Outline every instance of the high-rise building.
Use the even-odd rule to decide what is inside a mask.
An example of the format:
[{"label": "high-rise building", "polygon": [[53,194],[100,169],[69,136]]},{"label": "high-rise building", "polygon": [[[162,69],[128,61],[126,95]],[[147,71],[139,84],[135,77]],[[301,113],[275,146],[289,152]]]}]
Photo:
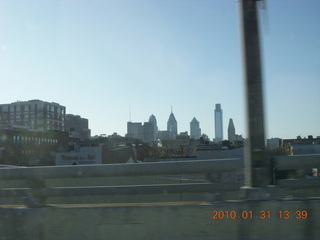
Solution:
[{"label": "high-rise building", "polygon": [[215,107],[216,107],[214,112],[215,122],[215,141],[220,142],[223,140],[223,113],[221,108],[221,104],[216,104]]},{"label": "high-rise building", "polygon": [[144,122],[143,126],[141,122],[127,122],[127,132],[126,137],[135,138],[135,139],[139,139],[147,143],[151,143],[155,141],[154,127],[153,123],[149,122]]},{"label": "high-rise building", "polygon": [[66,118],[65,129],[68,133],[69,131],[69,136],[75,137],[78,138],[83,141],[83,140],[87,140],[90,139],[91,134],[91,130],[88,127],[88,119],[82,118],[78,115],[68,114],[66,114]]},{"label": "high-rise building", "polygon": [[229,119],[228,132],[228,140],[232,142],[236,140],[235,128],[233,122],[232,118]]},{"label": "high-rise building", "polygon": [[199,121],[194,117],[190,123],[190,137],[194,139],[200,139],[201,135],[201,130],[199,126]]},{"label": "high-rise building", "polygon": [[127,122],[127,135],[125,136],[132,138],[141,139],[142,141],[144,134],[143,135],[143,130],[142,123],[141,122]]},{"label": "high-rise building", "polygon": [[143,129],[143,141],[147,143],[151,143],[155,141],[155,139],[154,126],[152,122],[144,122]]},{"label": "high-rise building", "polygon": [[0,104],[0,121],[6,122],[17,125],[25,126],[33,130],[40,131],[54,130],[63,131],[65,130],[65,121],[66,107],[61,105],[57,103],[41,101],[42,100],[30,100],[28,101],[20,101],[9,104]]},{"label": "high-rise building", "polygon": [[177,133],[178,132],[177,127],[177,122],[173,113],[171,109],[171,113],[167,122],[167,128],[168,134],[170,139],[176,139]]},{"label": "high-rise building", "polygon": [[153,139],[155,142],[158,131],[157,122],[156,117],[152,114],[149,118],[149,123],[152,123],[153,124],[154,134],[153,138],[155,139]]}]

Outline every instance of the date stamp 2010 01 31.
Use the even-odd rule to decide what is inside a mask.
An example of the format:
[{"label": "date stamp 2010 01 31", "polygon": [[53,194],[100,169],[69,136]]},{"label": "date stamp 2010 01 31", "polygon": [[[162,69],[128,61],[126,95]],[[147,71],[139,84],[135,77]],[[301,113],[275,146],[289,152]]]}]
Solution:
[{"label": "date stamp 2010 01 31", "polygon": [[304,220],[308,218],[308,211],[304,210],[298,210],[294,211],[282,210],[276,212],[268,211],[270,210],[250,211],[246,210],[238,211],[230,210],[232,211],[213,210],[212,213],[212,219],[214,220],[231,219],[231,220],[236,219],[262,219],[260,220],[269,219],[299,219]]}]

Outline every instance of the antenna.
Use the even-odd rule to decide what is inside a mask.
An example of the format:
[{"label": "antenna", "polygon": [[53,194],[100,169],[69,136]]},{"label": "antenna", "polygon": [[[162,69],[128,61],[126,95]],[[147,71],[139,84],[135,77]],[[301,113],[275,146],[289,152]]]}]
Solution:
[{"label": "antenna", "polygon": [[263,10],[262,17],[263,15],[262,20],[262,26],[263,26],[265,31],[267,32],[265,33],[269,33],[269,19],[267,9],[267,1],[265,0],[261,0],[260,4],[258,3],[260,6],[260,8]]},{"label": "antenna", "polygon": [[131,122],[131,103],[129,103],[129,122]]}]

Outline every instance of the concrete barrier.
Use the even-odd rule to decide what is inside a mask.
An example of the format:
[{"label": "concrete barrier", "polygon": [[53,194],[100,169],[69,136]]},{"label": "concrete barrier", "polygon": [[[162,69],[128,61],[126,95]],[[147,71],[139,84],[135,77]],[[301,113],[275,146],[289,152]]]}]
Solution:
[{"label": "concrete barrier", "polygon": [[[0,208],[0,225],[1,239],[12,240],[94,240],[106,239],[131,240],[151,239],[158,240],[184,240],[243,239],[250,240],[257,239],[261,240],[290,239],[308,240],[317,239],[320,233],[320,199],[316,200],[292,201],[236,201],[222,202],[213,204],[196,202],[183,203],[123,204],[79,205],[64,205],[33,209],[27,208]],[[307,217],[301,214],[307,212]]]},{"label": "concrete barrier", "polygon": [[[156,164],[140,168],[140,173],[146,176],[140,176],[125,167],[113,166],[121,172],[122,177],[109,169],[106,176],[106,172],[96,168],[92,169],[84,174],[78,174],[80,168],[66,168],[48,169],[51,178],[47,179],[42,171],[40,175],[34,176],[33,173],[39,173],[43,169],[19,170],[14,170],[14,176],[7,171],[0,171],[4,174],[0,183],[2,188],[10,186],[11,190],[3,189],[2,194],[13,194],[20,191],[17,187],[27,187],[26,193],[33,192],[50,191],[39,198],[47,195],[46,205],[33,204],[34,196],[30,195],[25,198],[8,198],[4,195],[0,203],[0,240],[22,240],[26,239],[41,240],[50,240],[57,239],[62,240],[135,239],[176,240],[239,239],[259,240],[276,239],[316,239],[320,233],[320,201],[318,189],[310,194],[297,193],[298,198],[293,196],[290,200],[282,200],[287,196],[293,193],[291,187],[269,186],[262,188],[241,188],[242,196],[239,201],[239,190],[227,197],[228,201],[222,201],[219,196],[215,198],[215,194],[212,189],[205,189],[205,194],[212,195],[211,202],[205,202],[206,196],[199,193],[190,193],[184,189],[189,187],[188,183],[200,183],[200,186],[208,187],[210,184],[203,185],[203,181],[175,179],[152,176],[156,170],[150,166],[164,166],[160,173],[167,173],[168,168],[173,174],[198,172],[207,173],[208,169],[204,165],[197,169],[174,169],[165,164]],[[135,185],[155,184],[155,190],[160,189],[161,194],[147,194],[123,195],[90,196],[82,192],[90,185],[95,192],[96,189],[111,190],[121,186],[129,190]],[[73,187],[73,191],[82,196],[62,196],[67,192],[51,195],[60,187]],[[217,171],[217,163],[224,171],[225,163],[214,161],[211,165],[212,170]],[[161,190],[159,184],[168,184],[168,189],[173,188],[171,193]],[[301,189],[312,182],[301,182]],[[22,204],[26,200],[27,204],[13,206],[9,204]],[[64,173],[56,171],[64,169]],[[179,190],[179,184],[184,185]],[[102,189],[96,186],[104,186]],[[67,174],[71,172],[71,177]]]}]

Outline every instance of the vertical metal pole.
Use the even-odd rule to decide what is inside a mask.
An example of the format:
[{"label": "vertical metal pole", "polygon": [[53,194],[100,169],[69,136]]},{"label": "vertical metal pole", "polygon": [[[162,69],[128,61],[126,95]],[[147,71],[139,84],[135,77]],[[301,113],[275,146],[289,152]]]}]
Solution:
[{"label": "vertical metal pole", "polygon": [[268,162],[265,153],[265,137],[264,122],[263,99],[262,80],[261,67],[259,35],[257,8],[256,4],[258,0],[240,0],[241,8],[242,36],[244,65],[246,97],[247,121],[248,141],[245,156],[245,185],[251,187],[262,187],[269,184],[268,175]]}]

